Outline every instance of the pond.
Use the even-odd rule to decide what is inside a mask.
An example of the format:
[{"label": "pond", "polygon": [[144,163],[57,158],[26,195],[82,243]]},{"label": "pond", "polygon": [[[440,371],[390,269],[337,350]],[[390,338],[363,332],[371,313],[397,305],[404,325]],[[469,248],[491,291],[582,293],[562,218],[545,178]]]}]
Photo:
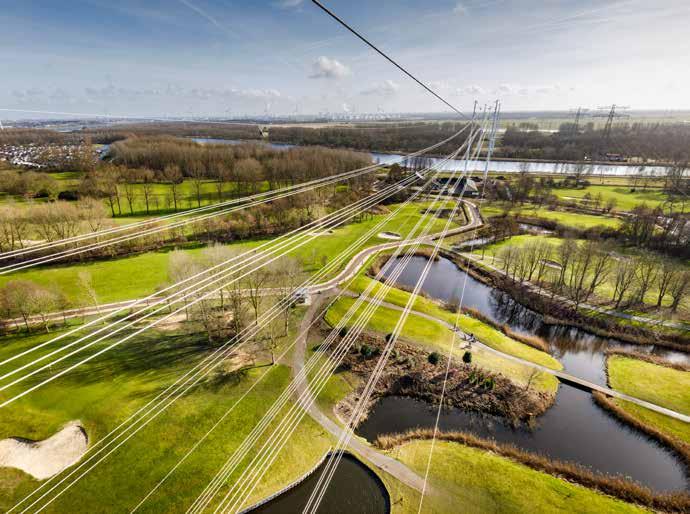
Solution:
[{"label": "pond", "polygon": [[[390,497],[385,486],[379,477],[352,455],[345,453],[341,459],[319,507],[317,512],[325,514],[350,514],[354,513],[371,514],[388,514],[390,510]],[[322,473],[326,460],[306,479],[292,488],[254,509],[248,510],[253,514],[277,514],[298,513],[302,512],[310,497]]]},{"label": "pond", "polygon": [[[676,456],[640,432],[618,421],[596,405],[589,393],[561,384],[555,405],[539,418],[535,430],[524,427],[513,429],[499,419],[453,409],[444,413],[441,422],[443,429],[469,431],[479,436],[492,438],[559,459],[576,462],[601,472],[628,476],[658,490],[689,488],[683,464]],[[555,358],[562,362],[566,372],[602,385],[606,385],[605,351],[611,347],[650,352],[675,362],[690,362],[688,354],[650,345],[630,345],[614,339],[598,337],[580,329],[544,323],[542,315],[517,303],[510,295],[486,285],[470,276],[445,257],[432,264],[421,290],[431,297],[445,301],[459,300],[465,287],[462,305],[475,308],[495,322],[508,324],[513,330],[540,336],[548,342]],[[371,441],[380,434],[403,431],[418,426],[433,426],[434,414],[428,405],[408,399],[385,398],[376,405],[367,421],[359,427],[358,433]],[[427,261],[425,257],[417,256],[411,259],[398,279],[400,284],[413,288]]]}]

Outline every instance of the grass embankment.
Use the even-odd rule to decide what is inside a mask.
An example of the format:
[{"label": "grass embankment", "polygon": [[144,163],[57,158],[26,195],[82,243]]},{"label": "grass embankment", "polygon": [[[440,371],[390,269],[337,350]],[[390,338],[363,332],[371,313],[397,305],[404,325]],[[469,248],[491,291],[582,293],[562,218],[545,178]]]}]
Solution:
[{"label": "grass embankment", "polygon": [[559,223],[559,224],[577,229],[586,229],[599,226],[610,228],[619,228],[622,224],[621,220],[610,216],[585,214],[567,211],[562,211],[550,210],[545,207],[539,208],[527,205],[505,209],[501,206],[497,204],[484,204],[481,209],[482,215],[489,217],[501,215],[505,213],[532,218],[539,218]]},{"label": "grass embankment", "polygon": [[[623,355],[613,354],[607,358],[607,368],[609,384],[613,389],[679,412],[685,414],[690,414],[690,371],[684,371]],[[685,446],[684,451],[680,448],[690,467],[690,424],[652,411],[640,406],[616,399],[610,399],[609,401],[633,418],[643,429],[650,428],[668,436]]]},{"label": "grass embankment", "polygon": [[[533,512],[622,513],[645,512],[642,508],[624,502],[537,470],[496,454],[456,443],[438,440],[435,444],[432,464],[430,468],[428,494],[424,501],[424,512],[443,514],[460,510],[464,512]],[[423,476],[432,442],[424,440],[408,442],[393,449],[390,454]]]},{"label": "grass embankment", "polygon": [[[23,271],[0,277],[0,287],[11,279],[26,279],[47,287],[56,287],[64,293],[73,306],[89,305],[80,286],[79,274],[85,270],[91,275],[94,288],[100,304],[136,298],[154,293],[158,287],[166,283],[170,251],[159,251],[133,256],[80,264],[60,265]],[[294,250],[288,255],[298,259],[307,273],[315,273],[328,263],[333,257],[346,250],[358,239],[382,220],[385,215],[379,214],[335,229],[333,233],[316,237],[308,244]],[[382,230],[407,234],[423,214],[423,209],[434,203],[426,202],[407,205],[393,219],[386,223]],[[363,248],[387,242],[374,235],[362,244],[350,250],[338,269],[342,269],[352,256]],[[240,251],[254,248],[268,240],[254,240],[234,243],[227,246]],[[432,223],[431,232],[442,231],[446,220],[436,218]],[[183,250],[198,255],[199,249]]]},{"label": "grass embankment", "polygon": [[[145,510],[153,512],[183,512],[199,493],[289,383],[291,376],[290,370],[283,366],[250,369],[245,373],[216,375],[179,400],[54,503],[50,508],[56,512],[101,512],[106,505],[109,511],[130,511],[183,456],[196,441],[268,370],[267,375],[232,412],[222,424],[170,478],[145,506]],[[81,420],[92,445],[210,352],[201,335],[153,332],[146,336],[130,341],[4,409],[0,421],[0,439],[15,436],[38,440],[48,437],[70,420]],[[252,496],[253,502],[285,485],[313,467],[332,443],[328,435],[306,416]],[[16,469],[0,468],[0,510],[4,511],[40,484]],[[5,337],[0,342],[3,358],[45,340],[46,335],[29,338]],[[267,362],[264,355],[257,362]]]},{"label": "grass embankment", "polygon": [[[462,330],[474,334],[479,341],[499,351],[555,369],[562,369],[562,365],[555,359],[549,355],[510,338],[501,332],[480,321],[462,314],[458,320],[458,327]],[[548,373],[542,372],[533,373],[533,368],[510,360],[476,346],[472,349],[473,355],[473,363],[488,370],[500,373],[523,385],[531,382],[533,386],[548,392],[555,392],[558,387],[558,380]],[[455,333],[440,322],[412,313],[408,317],[401,334],[405,340],[424,344],[432,350],[448,353]],[[367,327],[370,330],[385,335],[393,330],[401,312],[385,307],[379,307],[375,312]],[[457,315],[443,309],[431,300],[418,296],[412,309],[451,324],[455,323]],[[356,300],[349,298],[341,298],[329,309],[325,320],[334,327]],[[393,287],[384,300],[399,306],[404,306],[411,294]],[[351,287],[355,292],[361,292],[372,279],[359,276]],[[455,351],[459,358],[461,341],[456,340]],[[376,284],[374,292],[382,285]]]}]

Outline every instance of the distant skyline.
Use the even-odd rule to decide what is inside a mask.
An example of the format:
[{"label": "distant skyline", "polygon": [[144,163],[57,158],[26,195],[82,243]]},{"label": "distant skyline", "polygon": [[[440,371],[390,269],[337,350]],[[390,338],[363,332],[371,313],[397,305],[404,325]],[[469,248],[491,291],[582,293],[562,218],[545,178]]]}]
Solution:
[{"label": "distant skyline", "polygon": [[[221,116],[372,112],[445,112],[444,106],[306,0],[228,1],[212,0],[30,1],[6,0],[0,10],[0,61],[4,73],[0,86],[0,108],[136,116]],[[648,1],[644,0],[493,0],[439,1],[384,0],[327,0],[323,1],[460,109],[470,112],[474,99],[485,102],[501,99],[504,111],[561,110],[582,106],[591,108],[613,103],[644,109],[690,109],[686,85],[690,80],[690,42],[685,34],[690,23],[690,3],[685,0]],[[17,112],[0,112],[0,120],[34,116]]]}]

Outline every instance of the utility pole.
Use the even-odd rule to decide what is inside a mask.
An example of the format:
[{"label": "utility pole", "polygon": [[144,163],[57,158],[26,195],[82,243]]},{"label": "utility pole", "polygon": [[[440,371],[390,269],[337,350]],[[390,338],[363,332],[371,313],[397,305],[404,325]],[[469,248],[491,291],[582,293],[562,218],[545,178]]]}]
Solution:
[{"label": "utility pole", "polygon": [[575,116],[573,131],[574,134],[577,135],[579,131],[579,126],[582,109],[578,106]]},{"label": "utility pole", "polygon": [[614,122],[615,118],[626,117],[629,115],[619,113],[618,110],[630,109],[626,106],[620,106],[616,104],[612,104],[611,106],[599,107],[600,113],[594,115],[594,117],[607,118],[605,124],[602,134],[601,143],[599,153],[603,155],[606,149],[609,145],[613,122]]}]

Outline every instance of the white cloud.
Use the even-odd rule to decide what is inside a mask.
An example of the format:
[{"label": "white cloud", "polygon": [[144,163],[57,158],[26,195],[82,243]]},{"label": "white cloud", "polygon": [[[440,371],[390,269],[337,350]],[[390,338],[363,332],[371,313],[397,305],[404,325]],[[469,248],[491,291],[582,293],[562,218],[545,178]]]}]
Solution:
[{"label": "white cloud", "polygon": [[481,87],[477,85],[469,85],[463,87],[457,88],[455,92],[457,96],[477,96],[485,94],[485,90]]},{"label": "white cloud", "polygon": [[392,96],[396,94],[400,89],[400,85],[395,82],[391,80],[384,80],[386,81],[373,85],[369,88],[364,90],[359,94],[365,95],[369,95],[388,96]]},{"label": "white cloud", "polygon": [[281,93],[275,89],[245,89],[239,90],[235,89],[230,91],[238,96],[245,98],[260,99],[274,99],[282,97]]},{"label": "white cloud", "polygon": [[453,13],[459,15],[464,15],[468,12],[466,7],[460,2],[458,2],[453,9]]},{"label": "white cloud", "polygon": [[336,60],[321,55],[313,64],[313,73],[308,77],[315,79],[321,78],[332,79],[340,79],[350,75],[351,71],[348,67]]},{"label": "white cloud", "polygon": [[295,8],[301,6],[303,2],[303,0],[282,0],[274,4],[277,6],[284,9]]}]

